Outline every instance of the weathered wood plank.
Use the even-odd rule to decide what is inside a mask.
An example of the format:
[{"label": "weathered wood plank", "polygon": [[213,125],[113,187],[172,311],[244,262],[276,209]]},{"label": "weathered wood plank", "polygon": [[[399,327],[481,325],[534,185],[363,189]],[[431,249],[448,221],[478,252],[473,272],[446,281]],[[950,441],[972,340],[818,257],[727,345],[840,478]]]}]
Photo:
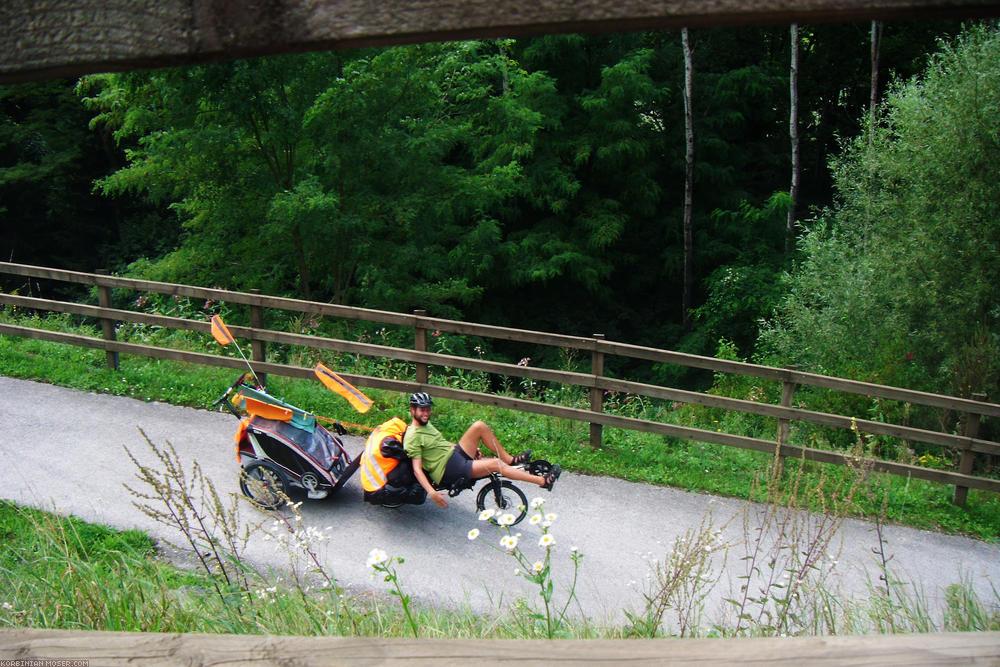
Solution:
[{"label": "weathered wood plank", "polygon": [[138,664],[175,665],[252,663],[256,665],[382,664],[433,665],[492,663],[502,660],[505,664],[579,664],[692,665],[724,663],[732,665],[828,664],[841,666],[950,665],[996,664],[1000,657],[1000,632],[735,639],[573,640],[422,639],[132,633],[21,629],[1,629],[0,634],[0,655],[26,660],[88,660],[91,666]]},{"label": "weathered wood plank", "polygon": [[958,411],[967,411],[990,416],[1000,416],[1000,404],[987,407],[973,400],[928,393],[889,386],[826,376],[794,370],[720,359],[622,343],[604,342],[599,344],[607,353],[727,373],[752,376],[764,379],[810,386]]},{"label": "weathered wood plank", "polygon": [[[0,333],[94,349],[115,351],[134,355],[208,366],[215,366],[242,370],[247,367],[242,359],[181,350],[114,341],[106,341],[102,339],[61,332],[43,330],[0,323]],[[359,375],[342,372],[338,374],[356,385],[401,392],[412,391],[413,383]],[[315,379],[313,369],[267,362],[254,362],[255,370],[299,379]]]},{"label": "weathered wood plank", "polygon": [[509,0],[500,4],[489,0],[382,0],[259,0],[253,3],[224,0],[6,0],[0,4],[0,54],[0,83],[52,77],[69,77],[97,71],[115,71],[282,53],[449,40],[565,32],[607,32],[721,25],[988,16],[997,14],[999,4],[993,0],[616,0]]}]

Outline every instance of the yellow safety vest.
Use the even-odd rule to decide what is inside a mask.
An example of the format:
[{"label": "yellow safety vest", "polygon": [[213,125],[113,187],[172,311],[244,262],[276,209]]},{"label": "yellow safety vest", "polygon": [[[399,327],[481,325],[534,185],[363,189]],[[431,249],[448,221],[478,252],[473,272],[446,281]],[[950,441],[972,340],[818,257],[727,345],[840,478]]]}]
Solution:
[{"label": "yellow safety vest", "polygon": [[401,442],[407,426],[402,419],[395,417],[376,428],[367,439],[365,449],[360,461],[360,470],[362,486],[365,491],[376,491],[384,487],[387,482],[387,476],[400,462],[396,459],[383,456],[381,449],[381,442],[388,437],[395,438]]}]

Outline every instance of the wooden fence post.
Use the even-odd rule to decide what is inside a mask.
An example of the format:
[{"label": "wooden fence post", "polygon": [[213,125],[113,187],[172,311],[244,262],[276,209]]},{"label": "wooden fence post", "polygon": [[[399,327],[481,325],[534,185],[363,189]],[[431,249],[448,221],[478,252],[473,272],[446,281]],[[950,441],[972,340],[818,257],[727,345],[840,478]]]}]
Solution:
[{"label": "wooden fence post", "polygon": [[[414,309],[414,313],[416,320],[414,327],[414,350],[420,352],[427,352],[427,331],[420,321],[428,312],[423,309]],[[428,381],[428,366],[424,363],[417,363],[415,379],[418,384],[426,384]]]},{"label": "wooden fence post", "polygon": [[[596,379],[603,376],[604,372],[604,353],[600,349],[599,342],[605,339],[604,334],[592,334],[596,342],[592,355],[592,373]],[[599,387],[592,387],[590,391],[590,408],[592,412],[600,413],[603,412],[603,389]],[[603,428],[601,424],[590,423],[590,445],[595,448],[601,447],[602,443]]]},{"label": "wooden fence post", "polygon": [[[97,282],[99,305],[103,308],[112,308],[112,302],[111,287]],[[114,320],[102,317],[101,321],[104,341],[115,341],[116,337]],[[106,362],[109,369],[117,370],[119,367],[119,352],[110,350],[106,352]],[[108,275],[107,269],[98,269],[94,272],[99,275]]]},{"label": "wooden fence post", "polygon": [[[975,413],[965,412],[965,436],[971,438],[978,437],[981,419],[981,415]],[[973,469],[975,454],[970,447],[966,447],[961,452],[959,464],[959,474],[970,475]],[[965,506],[968,493],[968,487],[956,485],[953,496],[953,503],[959,506]],[[985,401],[985,394],[973,394],[972,399],[978,401]]]},{"label": "wooden fence post", "polygon": [[[266,362],[266,342],[251,336],[251,344],[252,360],[260,362]],[[263,308],[258,304],[251,303],[249,307],[251,329],[264,329],[263,318]],[[262,373],[258,375],[258,379],[263,386],[267,387],[267,373]],[[258,289],[250,289],[249,292],[258,297],[262,292]]]},{"label": "wooden fence post", "polygon": [[[785,456],[782,452],[783,448],[788,445],[790,434],[790,420],[782,418],[778,418],[777,441],[773,469],[773,477],[779,477],[784,467]],[[797,388],[797,383],[787,379],[783,381],[781,399],[781,407],[792,407],[794,393]],[[794,370],[796,366],[788,366],[787,370]]]}]

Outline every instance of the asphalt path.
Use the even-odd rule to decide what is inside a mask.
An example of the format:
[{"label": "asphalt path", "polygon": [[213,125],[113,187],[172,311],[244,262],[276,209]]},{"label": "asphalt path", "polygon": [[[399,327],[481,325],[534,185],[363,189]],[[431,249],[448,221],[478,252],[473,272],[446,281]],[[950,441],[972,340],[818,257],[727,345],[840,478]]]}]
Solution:
[{"label": "asphalt path", "polygon": [[[237,422],[228,414],[81,391],[0,376],[0,498],[120,528],[139,528],[158,538],[178,542],[181,535],[151,520],[136,508],[125,484],[137,487],[136,469],[125,453],[125,447],[146,464],[154,461],[140,428],[158,446],[170,442],[188,469],[195,461],[221,492],[238,492],[233,436]],[[569,550],[574,546],[583,553],[574,611],[598,622],[621,621],[624,611],[641,609],[652,560],[663,558],[677,539],[700,528],[708,515],[731,549],[712,554],[720,581],[706,600],[701,623],[732,621],[732,606],[724,600],[736,596],[743,581],[745,537],[762,508],[741,501],[565,471],[551,493],[523,484],[527,498],[544,497],[546,510],[558,514],[550,529],[557,542],[553,556],[556,601],[564,599],[573,573]],[[372,579],[365,562],[373,547],[406,559],[397,569],[405,591],[424,603],[466,607],[480,614],[522,596],[537,601],[537,587],[516,573],[517,562],[499,548],[500,532],[477,520],[473,492],[462,493],[443,510],[432,503],[393,510],[366,505],[356,476],[334,496],[322,501],[306,501],[301,507],[304,525],[323,530],[331,539],[315,544],[323,566],[348,592],[386,591],[384,582]],[[885,545],[894,577],[934,605],[941,602],[945,586],[962,581],[970,584],[988,601],[995,601],[993,585],[1000,588],[1000,544],[894,526],[885,529]],[[881,574],[872,550],[878,542],[871,524],[850,519],[842,524],[821,565],[827,588],[838,591],[844,601],[862,599]],[[289,556],[259,534],[249,544],[246,555],[256,566],[288,571]],[[540,559],[539,530],[525,521],[516,528],[526,555]],[[363,449],[362,438],[346,437],[346,445],[352,456]],[[256,512],[244,507],[243,520],[257,519]],[[482,529],[474,542],[466,536],[473,527]],[[544,443],[537,443],[536,454],[545,456]],[[803,515],[802,526],[817,518]]]}]

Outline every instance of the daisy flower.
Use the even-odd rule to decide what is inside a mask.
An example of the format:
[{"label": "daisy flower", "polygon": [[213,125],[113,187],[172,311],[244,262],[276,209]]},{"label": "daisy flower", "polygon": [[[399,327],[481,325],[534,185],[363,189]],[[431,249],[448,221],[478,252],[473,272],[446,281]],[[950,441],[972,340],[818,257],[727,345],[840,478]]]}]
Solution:
[{"label": "daisy flower", "polygon": [[476,540],[480,533],[479,529],[475,528],[468,532],[467,536],[469,540]]},{"label": "daisy flower", "polygon": [[518,541],[518,537],[508,535],[503,537],[500,541],[500,546],[509,551],[514,551],[517,547]]},{"label": "daisy flower", "polygon": [[387,553],[383,550],[374,547],[371,551],[367,560],[367,566],[373,568],[387,561],[388,557]]}]

